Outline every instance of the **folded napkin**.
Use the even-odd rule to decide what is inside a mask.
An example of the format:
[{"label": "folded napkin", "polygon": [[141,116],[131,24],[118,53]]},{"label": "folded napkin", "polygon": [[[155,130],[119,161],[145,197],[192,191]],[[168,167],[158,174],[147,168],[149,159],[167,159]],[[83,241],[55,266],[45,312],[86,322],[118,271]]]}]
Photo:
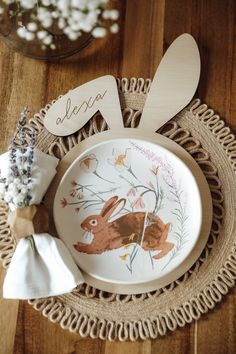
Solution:
[{"label": "folded napkin", "polygon": [[[0,156],[0,193],[5,201],[7,202],[12,213],[9,218],[12,227],[19,239],[15,252],[13,256],[3,284],[3,297],[15,299],[34,299],[38,298],[58,295],[69,292],[84,281],[83,276],[74,262],[68,250],[61,240],[53,237],[45,231],[47,223],[45,216],[45,209],[42,214],[41,207],[38,207],[49,185],[56,173],[56,167],[59,161],[55,157],[45,154],[38,149],[34,147],[34,137],[31,146],[25,147],[21,147],[19,143],[25,143],[25,137],[23,131],[23,127],[25,123],[25,111],[24,111],[19,122],[18,133],[18,145],[11,147],[9,151]],[[40,223],[36,219],[36,213],[38,213]],[[26,233],[24,236],[24,229]]]}]

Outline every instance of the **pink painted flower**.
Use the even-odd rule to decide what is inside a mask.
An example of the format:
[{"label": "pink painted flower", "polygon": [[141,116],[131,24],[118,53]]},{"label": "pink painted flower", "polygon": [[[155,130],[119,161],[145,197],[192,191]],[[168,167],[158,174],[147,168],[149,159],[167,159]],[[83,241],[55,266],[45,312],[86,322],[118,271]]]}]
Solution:
[{"label": "pink painted flower", "polygon": [[150,181],[149,180],[148,184],[151,189],[155,190],[155,188],[152,182]]},{"label": "pink painted flower", "polygon": [[131,187],[127,194],[127,196],[135,196],[136,195],[136,191],[135,188],[132,187],[132,189]]},{"label": "pink painted flower", "polygon": [[143,209],[145,206],[145,204],[142,198],[143,197],[139,197],[137,198],[131,203],[131,207],[137,209]]},{"label": "pink painted flower", "polygon": [[74,180],[72,182],[71,180],[71,184],[74,188],[75,187],[79,184]]},{"label": "pink painted flower", "polygon": [[60,201],[61,203],[62,208],[65,208],[68,204],[68,200],[67,202],[66,198],[64,198]]},{"label": "pink painted flower", "polygon": [[154,165],[152,165],[152,168],[150,170],[152,174],[156,176],[158,172],[159,168],[158,166]]},{"label": "pink painted flower", "polygon": [[76,213],[79,213],[80,209],[78,206],[77,208],[75,208]]},{"label": "pink painted flower", "polygon": [[75,197],[76,193],[76,190],[74,189],[73,188],[70,192],[70,196],[73,197]]}]

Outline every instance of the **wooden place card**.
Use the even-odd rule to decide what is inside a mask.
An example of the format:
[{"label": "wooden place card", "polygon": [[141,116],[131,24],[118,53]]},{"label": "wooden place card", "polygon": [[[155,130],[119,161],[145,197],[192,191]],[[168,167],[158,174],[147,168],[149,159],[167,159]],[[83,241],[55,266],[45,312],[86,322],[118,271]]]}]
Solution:
[{"label": "wooden place card", "polygon": [[54,135],[65,136],[72,134],[82,128],[91,117],[99,110],[110,128],[115,129],[123,128],[123,122],[120,105],[116,81],[114,77],[109,75],[106,75],[91,81],[70,91],[55,102],[46,113],[44,123],[47,130]]}]

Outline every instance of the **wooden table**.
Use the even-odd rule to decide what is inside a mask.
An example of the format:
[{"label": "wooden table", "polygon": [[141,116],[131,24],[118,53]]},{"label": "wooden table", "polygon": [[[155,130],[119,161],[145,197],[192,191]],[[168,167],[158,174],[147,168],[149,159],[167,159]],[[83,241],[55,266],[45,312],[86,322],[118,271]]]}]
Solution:
[{"label": "wooden table", "polygon": [[[200,48],[202,63],[201,81],[196,96],[213,108],[225,119],[232,129],[236,129],[236,15],[235,11],[236,5],[235,0],[121,0],[121,28],[119,34],[106,40],[95,41],[77,57],[58,63],[48,63],[32,60],[13,52],[0,42],[0,121],[0,152],[4,151],[14,131],[19,112],[26,103],[30,106],[32,114],[36,112],[47,103],[60,94],[85,82],[105,74],[109,74],[119,77],[153,77],[156,68],[166,48],[176,37],[184,32],[190,32],[196,39]],[[196,322],[156,340],[132,343],[113,343],[81,337],[62,330],[59,326],[50,322],[25,302],[3,300],[0,293],[0,354],[18,353],[43,354],[80,353],[132,354],[141,353],[151,354],[158,353],[164,354],[179,353],[206,353],[210,354],[235,353],[236,347],[236,292],[232,289],[228,296],[212,311]],[[5,271],[0,269],[0,283],[2,284]]]}]

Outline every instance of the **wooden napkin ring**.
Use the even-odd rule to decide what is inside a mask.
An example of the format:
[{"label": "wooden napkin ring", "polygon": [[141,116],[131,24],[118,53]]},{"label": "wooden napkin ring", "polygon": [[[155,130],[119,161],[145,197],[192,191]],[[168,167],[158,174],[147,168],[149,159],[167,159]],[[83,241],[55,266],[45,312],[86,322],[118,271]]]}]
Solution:
[{"label": "wooden napkin ring", "polygon": [[9,213],[8,218],[8,223],[15,236],[18,238],[22,238],[30,236],[35,233],[37,234],[44,233],[49,231],[49,218],[47,209],[42,205],[32,205],[22,208],[18,208],[14,211]]}]

